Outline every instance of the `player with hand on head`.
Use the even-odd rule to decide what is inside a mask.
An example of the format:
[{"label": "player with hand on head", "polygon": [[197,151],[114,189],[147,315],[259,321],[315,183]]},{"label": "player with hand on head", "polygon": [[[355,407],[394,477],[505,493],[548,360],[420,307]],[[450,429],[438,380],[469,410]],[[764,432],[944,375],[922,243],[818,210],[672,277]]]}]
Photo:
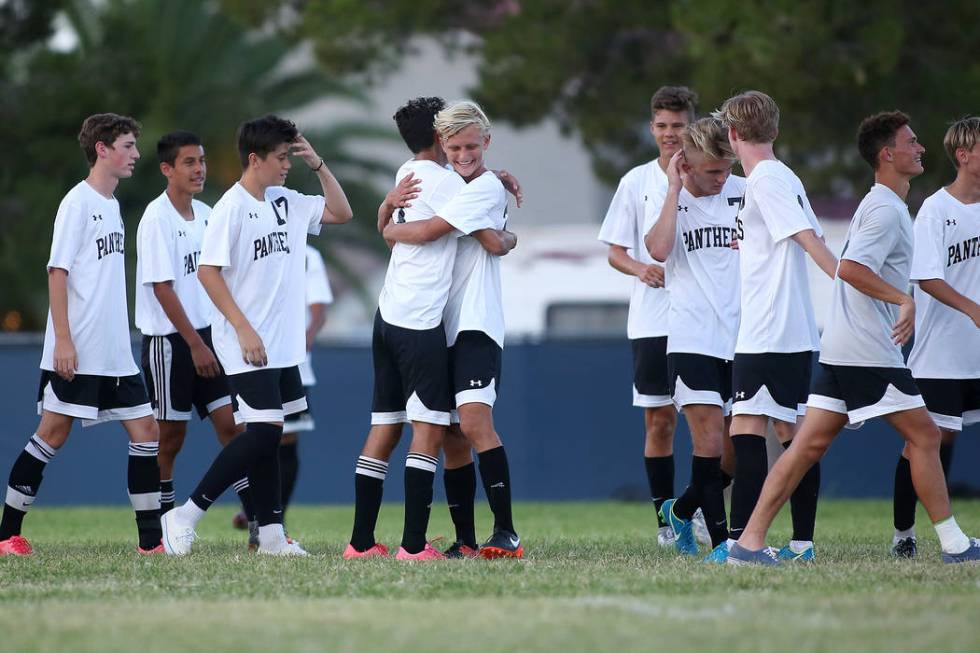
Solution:
[{"label": "player with hand on head", "polygon": [[[212,324],[215,351],[230,380],[236,422],[244,422],[247,428],[221,451],[186,503],[162,517],[164,547],[169,555],[189,554],[195,538],[195,526],[213,502],[234,482],[247,474],[259,529],[259,553],[274,555],[306,555],[297,543],[286,536],[283,528],[278,450],[285,416],[305,410],[306,404],[298,367],[305,357],[304,313],[305,309],[304,275],[307,233],[318,234],[322,224],[344,224],[352,218],[351,208],[341,186],[324,161],[290,121],[271,115],[243,123],[238,130],[238,150],[243,173],[240,179],[214,206],[202,246],[197,275],[218,311]],[[308,196],[282,186],[292,165],[290,155],[299,157],[317,176],[324,195]]]},{"label": "player with hand on head", "polygon": [[931,519],[940,541],[943,563],[980,562],[980,541],[965,536],[952,514],[939,454],[941,436],[905,363],[900,347],[912,336],[916,315],[914,299],[906,293],[913,254],[913,225],[905,200],[912,179],[923,172],[921,158],[925,149],[918,141],[905,114],[897,111],[878,113],[863,120],[858,132],[858,151],[874,170],[875,184],[861,202],[851,222],[837,274],[831,308],[822,337],[819,370],[808,400],[807,417],[792,444],[771,469],[757,504],[739,540],[729,549],[729,565],[779,565],[774,549],[765,548],[765,537],[776,515],[805,474],[821,458],[845,425],[856,427],[868,419],[882,416],[906,441],[914,487]]},{"label": "player with hand on head", "polygon": [[115,192],[120,181],[131,177],[139,155],[136,143],[141,125],[131,118],[111,113],[90,115],[83,123],[78,138],[90,169],[87,177],[72,188],[62,200],[55,218],[50,257],[47,266],[50,307],[43,348],[37,410],[42,419],[11,469],[0,528],[0,555],[30,555],[33,549],[21,533],[23,519],[36,498],[46,466],[66,442],[75,419],[81,419],[83,426],[120,420],[129,437],[128,492],[136,516],[139,554],[161,554],[159,467],[157,462],[158,430],[148,396],[132,354],[126,291],[124,250],[125,230]]},{"label": "player with hand on head", "polygon": [[[980,233],[980,117],[970,117],[954,122],[944,135],[944,147],[956,170],[956,178],[949,186],[940,189],[924,201],[914,223],[914,249],[911,271],[916,307],[916,336],[908,363],[931,416],[942,432],[940,455],[944,474],[948,476],[954,438],[964,427],[980,422],[980,303],[980,251],[977,244]],[[917,498],[912,480],[909,450],[908,445],[898,460],[895,476],[893,554],[898,557],[915,557],[917,549],[914,526]]]}]

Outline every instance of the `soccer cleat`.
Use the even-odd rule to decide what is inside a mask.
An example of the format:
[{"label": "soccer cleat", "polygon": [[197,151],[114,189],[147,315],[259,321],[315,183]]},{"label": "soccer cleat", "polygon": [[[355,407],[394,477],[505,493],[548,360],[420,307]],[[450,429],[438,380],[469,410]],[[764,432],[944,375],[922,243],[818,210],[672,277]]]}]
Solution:
[{"label": "soccer cleat", "polygon": [[664,526],[659,528],[657,536],[657,542],[660,547],[674,547],[675,541],[675,535],[672,529],[668,526]]},{"label": "soccer cleat", "polygon": [[249,552],[254,552],[258,550],[259,546],[259,528],[258,521],[247,521],[248,537],[248,542],[247,547]]},{"label": "soccer cleat", "polygon": [[707,528],[701,508],[698,508],[695,512],[691,519],[692,525],[692,530],[695,539],[700,545],[711,546],[712,540],[709,532]]},{"label": "soccer cleat", "polygon": [[443,553],[445,557],[450,559],[473,558],[479,557],[479,550],[470,546],[458,540],[447,549]]},{"label": "soccer cleat", "polygon": [[190,553],[196,534],[193,527],[180,521],[178,516],[179,508],[167,512],[161,518],[162,532],[163,536],[162,541],[165,552],[169,555],[181,556]]},{"label": "soccer cleat", "polygon": [[976,538],[970,538],[969,547],[961,553],[953,554],[942,552],[941,557],[942,561],[947,564],[974,563],[980,562],[980,541]]},{"label": "soccer cleat", "polygon": [[815,553],[813,545],[807,547],[801,552],[793,551],[791,547],[788,544],[779,550],[777,556],[780,561],[795,562],[812,562],[815,558]]},{"label": "soccer cleat", "polygon": [[372,546],[364,551],[358,551],[349,543],[342,555],[344,560],[379,557],[384,558],[390,558],[389,549],[384,545],[380,543],[376,543]]},{"label": "soccer cleat", "polygon": [[137,553],[144,556],[148,556],[164,554],[166,553],[162,542],[155,547],[148,549],[144,549],[141,547],[137,546]]},{"label": "soccer cleat", "polygon": [[773,567],[781,565],[778,559],[778,551],[772,547],[765,547],[762,549],[754,551],[743,547],[736,542],[729,549],[727,560],[727,564],[733,566],[762,566]]},{"label": "soccer cleat", "polygon": [[917,557],[917,543],[915,537],[906,537],[893,541],[891,549],[891,554],[893,557],[911,559]]},{"label": "soccer cleat", "polygon": [[425,546],[420,552],[414,554],[410,553],[403,548],[405,547],[400,547],[396,555],[396,560],[405,561],[420,561],[441,560],[445,559],[445,555],[433,547],[427,542]]},{"label": "soccer cleat", "polygon": [[729,552],[727,541],[723,541],[710,552],[703,560],[703,562],[721,565],[725,565],[728,558]]},{"label": "soccer cleat", "polygon": [[662,505],[660,511],[660,516],[669,526],[675,535],[675,540],[674,544],[677,551],[682,554],[696,556],[699,552],[697,543],[694,538],[691,520],[684,520],[675,516],[672,509],[677,499],[668,499]]},{"label": "soccer cleat", "polygon": [[501,529],[494,532],[480,548],[479,555],[485,559],[510,558],[522,558],[524,551],[519,537],[514,533]]},{"label": "soccer cleat", "polygon": [[14,535],[9,538],[0,542],[0,557],[9,555],[18,556],[27,556],[32,555],[33,550],[29,542],[23,537],[19,535]]},{"label": "soccer cleat", "polygon": [[298,542],[298,541],[292,538],[287,535],[286,539],[287,547],[292,549],[295,555],[305,556],[309,555],[308,552],[303,549]]},{"label": "soccer cleat", "polygon": [[250,523],[247,516],[245,512],[241,511],[234,515],[232,519],[232,527],[238,530],[244,530],[248,528]]}]

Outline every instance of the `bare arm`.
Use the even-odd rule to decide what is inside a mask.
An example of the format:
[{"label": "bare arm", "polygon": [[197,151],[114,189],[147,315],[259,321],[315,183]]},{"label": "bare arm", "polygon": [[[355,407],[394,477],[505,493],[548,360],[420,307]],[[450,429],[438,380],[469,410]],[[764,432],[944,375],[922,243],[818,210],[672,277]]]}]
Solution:
[{"label": "bare arm", "polygon": [[240,309],[232,296],[221,274],[221,268],[208,265],[200,265],[198,269],[198,278],[216,307],[235,329],[238,337],[244,362],[259,367],[265,366],[268,362],[267,352],[261,339]]},{"label": "bare arm", "polygon": [[389,222],[383,231],[383,236],[387,240],[409,244],[422,244],[431,242],[453,231],[453,226],[438,216],[435,216],[429,219],[403,223],[393,223]]},{"label": "bare arm", "polygon": [[980,304],[963,295],[942,279],[928,279],[918,281],[919,288],[944,304],[967,315],[979,329],[980,327]]},{"label": "bare arm", "polygon": [[411,201],[417,197],[420,191],[421,180],[414,177],[414,173],[410,172],[386,195],[378,210],[378,232],[383,233],[384,228],[388,223],[396,210],[400,208],[407,208],[411,206]]},{"label": "bare arm", "polygon": [[203,377],[210,378],[217,376],[220,372],[220,367],[214,354],[208,347],[193,326],[187,316],[179,299],[174,291],[172,281],[153,283],[153,290],[156,298],[167,317],[190,348],[193,363],[197,374]]},{"label": "bare arm", "polygon": [[915,308],[914,301],[912,297],[891,285],[865,265],[844,258],[840,263],[837,276],[860,292],[870,297],[896,305],[900,307],[899,317],[893,328],[892,337],[895,344],[904,344],[911,336],[914,330]]},{"label": "bare arm", "polygon": [[677,208],[679,203],[679,197],[683,182],[683,174],[681,168],[681,163],[683,159],[683,149],[673,155],[667,167],[668,189],[657,221],[651,230],[645,236],[644,243],[653,259],[660,261],[666,261],[673,249],[676,239]]},{"label": "bare arm", "polygon": [[311,316],[311,320],[306,332],[306,346],[307,352],[311,350],[316,336],[325,324],[327,317],[327,304],[323,303],[313,303],[308,306]]},{"label": "bare arm", "polygon": [[352,219],[353,213],[346,195],[339,183],[323,160],[315,151],[309,142],[300,134],[291,147],[292,154],[300,156],[304,161],[317,176],[321,186],[325,200],[324,212],[321,218],[321,224],[344,224]]},{"label": "bare arm", "polygon": [[67,313],[67,283],[68,271],[61,268],[50,268],[48,274],[49,301],[55,340],[53,359],[54,371],[62,378],[68,381],[72,381],[78,366],[77,354],[72,339]]},{"label": "bare arm", "polygon": [[503,256],[516,247],[517,242],[517,238],[515,234],[506,230],[488,229],[482,229],[471,234],[481,245],[489,253],[496,256]]},{"label": "bare arm", "polygon": [[837,273],[837,267],[838,261],[835,255],[829,250],[822,238],[816,235],[815,231],[811,229],[807,229],[791,236],[792,239],[803,248],[823,272],[833,280]]}]

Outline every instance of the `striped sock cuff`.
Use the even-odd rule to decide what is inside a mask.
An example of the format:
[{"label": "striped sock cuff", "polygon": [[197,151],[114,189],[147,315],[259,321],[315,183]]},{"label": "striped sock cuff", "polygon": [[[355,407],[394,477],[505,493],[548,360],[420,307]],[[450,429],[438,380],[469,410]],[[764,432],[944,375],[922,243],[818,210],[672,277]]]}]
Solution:
[{"label": "striped sock cuff", "polygon": [[8,486],[5,499],[5,504],[14,509],[23,512],[27,512],[35,500],[35,496],[21,491],[32,489],[25,486],[17,486],[19,487]]},{"label": "striped sock cuff", "polygon": [[433,473],[435,473],[437,467],[438,459],[432,456],[416,452],[409,452],[406,459],[406,467],[414,468]]},{"label": "striped sock cuff", "polygon": [[129,455],[139,457],[156,457],[159,449],[159,442],[147,442],[145,443],[129,443]]},{"label": "striped sock cuff", "polygon": [[160,492],[160,499],[161,503],[167,503],[171,504],[175,503],[175,491],[171,491],[165,492]]},{"label": "striped sock cuff", "polygon": [[25,451],[30,455],[40,461],[46,464],[55,456],[57,450],[53,448],[42,440],[37,434],[33,434],[25,447]]},{"label": "striped sock cuff", "polygon": [[236,481],[232,486],[236,493],[240,493],[245,490],[249,488],[249,482],[248,477],[244,477]]},{"label": "striped sock cuff", "polygon": [[388,463],[384,461],[365,456],[359,456],[356,465],[355,473],[358,474],[378,479],[383,481],[386,477],[388,469]]}]

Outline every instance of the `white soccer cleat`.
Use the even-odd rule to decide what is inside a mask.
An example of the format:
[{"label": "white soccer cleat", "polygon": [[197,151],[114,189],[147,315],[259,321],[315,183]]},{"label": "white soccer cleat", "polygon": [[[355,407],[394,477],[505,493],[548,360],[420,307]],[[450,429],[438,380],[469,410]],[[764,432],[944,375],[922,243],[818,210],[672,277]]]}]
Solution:
[{"label": "white soccer cleat", "polygon": [[673,549],[676,537],[672,528],[668,526],[665,526],[658,529],[657,540],[659,546]]},{"label": "white soccer cleat", "polygon": [[310,555],[296,541],[285,541],[275,546],[263,546],[261,543],[256,553],[273,556],[293,556],[304,557]]},{"label": "white soccer cleat", "polygon": [[699,544],[710,546],[712,542],[711,537],[707,528],[701,508],[698,508],[692,518],[692,527],[695,538]]},{"label": "white soccer cleat", "polygon": [[179,509],[173,509],[161,516],[162,541],[165,552],[169,555],[182,556],[191,552],[192,546],[196,538],[196,533],[193,526],[180,520],[179,515]]}]

